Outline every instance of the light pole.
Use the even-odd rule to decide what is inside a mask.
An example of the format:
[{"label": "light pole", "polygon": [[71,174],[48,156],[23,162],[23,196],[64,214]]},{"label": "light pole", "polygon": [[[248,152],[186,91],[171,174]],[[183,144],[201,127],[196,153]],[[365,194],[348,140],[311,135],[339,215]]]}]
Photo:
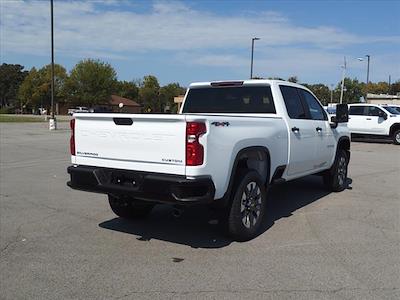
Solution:
[{"label": "light pole", "polygon": [[[367,102],[368,92],[369,77],[370,63],[370,55],[365,55],[366,58],[367,56],[367,76],[365,92],[365,99]],[[363,61],[365,59],[361,57],[362,58],[358,58],[359,61]]]},{"label": "light pole", "polygon": [[340,100],[340,104],[342,104],[343,100],[344,84],[345,74],[347,66],[346,59],[345,55],[344,58],[344,65],[341,67],[343,68],[342,75],[341,89]]},{"label": "light pole", "polygon": [[254,37],[253,39],[252,37],[252,42],[251,57],[251,63],[250,78],[251,80],[253,77],[253,64],[254,48],[254,41],[259,40],[260,40],[260,38]]},{"label": "light pole", "polygon": [[53,4],[53,0],[50,0],[51,20],[51,117],[49,120],[49,128],[50,130],[54,130],[57,128],[56,123],[56,121],[54,111],[54,87],[55,83],[54,76],[54,23]]},{"label": "light pole", "polygon": [[[365,55],[366,58],[367,56],[367,77],[366,84],[370,83],[369,82],[369,77],[370,61],[370,55]],[[364,58],[360,57],[361,58],[356,58],[360,61],[364,61]]]}]

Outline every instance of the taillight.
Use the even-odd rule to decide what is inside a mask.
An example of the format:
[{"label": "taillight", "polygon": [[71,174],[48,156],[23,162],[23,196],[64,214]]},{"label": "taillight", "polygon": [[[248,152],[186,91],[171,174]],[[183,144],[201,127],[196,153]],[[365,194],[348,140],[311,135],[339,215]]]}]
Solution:
[{"label": "taillight", "polygon": [[70,120],[71,135],[70,140],[70,149],[71,155],[75,156],[75,119],[74,119]]},{"label": "taillight", "polygon": [[205,123],[195,122],[187,122],[186,125],[186,166],[197,166],[203,164],[204,156],[204,150],[203,146],[199,142],[199,137],[207,132]]}]

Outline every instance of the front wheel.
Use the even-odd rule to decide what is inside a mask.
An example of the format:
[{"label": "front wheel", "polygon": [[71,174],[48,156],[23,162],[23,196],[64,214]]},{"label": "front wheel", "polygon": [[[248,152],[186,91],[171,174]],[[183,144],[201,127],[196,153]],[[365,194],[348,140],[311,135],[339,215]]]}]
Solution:
[{"label": "front wheel", "polygon": [[400,145],[400,130],[398,130],[394,132],[393,137],[393,143],[396,145]]},{"label": "front wheel", "polygon": [[256,171],[251,170],[247,170],[238,174],[236,182],[237,183],[237,187],[233,195],[232,202],[230,206],[227,223],[229,236],[238,241],[246,241],[252,239],[258,235],[265,212],[266,196],[266,191],[262,179]]},{"label": "front wheel", "polygon": [[342,191],[346,188],[347,184],[347,179],[348,167],[349,159],[346,151],[340,148],[337,152],[334,163],[330,170],[329,169],[323,177],[324,183],[327,187],[329,189],[334,192],[338,192]]},{"label": "front wheel", "polygon": [[118,216],[122,218],[128,219],[141,218],[147,216],[151,211],[154,206],[154,204],[128,198],[124,197],[117,197],[112,195],[108,195],[109,204],[113,212]]}]

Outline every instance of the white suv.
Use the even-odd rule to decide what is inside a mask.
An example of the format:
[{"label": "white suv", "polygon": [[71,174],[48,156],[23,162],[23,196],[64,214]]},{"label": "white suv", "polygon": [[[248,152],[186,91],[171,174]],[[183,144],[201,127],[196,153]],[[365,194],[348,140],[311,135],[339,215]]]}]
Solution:
[{"label": "white suv", "polygon": [[352,135],[358,135],[376,137],[383,137],[392,139],[393,143],[400,146],[400,118],[386,109],[382,106],[371,104],[351,104],[349,107],[349,118],[348,127]]}]

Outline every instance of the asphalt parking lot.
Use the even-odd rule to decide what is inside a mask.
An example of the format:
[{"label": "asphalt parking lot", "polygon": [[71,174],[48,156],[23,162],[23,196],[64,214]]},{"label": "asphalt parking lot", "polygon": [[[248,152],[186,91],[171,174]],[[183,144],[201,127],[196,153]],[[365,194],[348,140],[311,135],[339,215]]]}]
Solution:
[{"label": "asphalt parking lot", "polygon": [[400,147],[385,143],[353,142],[349,174],[351,185],[343,193],[328,193],[324,190],[321,178],[312,176],[277,186],[270,193],[269,214],[263,234],[250,242],[238,243],[226,239],[214,223],[212,212],[202,208],[189,208],[179,220],[172,217],[170,208],[165,206],[156,207],[148,219],[130,222],[119,219],[110,210],[105,196],[71,190],[65,185],[68,179],[66,168],[69,164],[68,123],[60,123],[61,130],[49,132],[45,123],[2,123],[0,146],[0,194],[0,299],[84,299],[224,298],[243,299],[400,299]]}]

